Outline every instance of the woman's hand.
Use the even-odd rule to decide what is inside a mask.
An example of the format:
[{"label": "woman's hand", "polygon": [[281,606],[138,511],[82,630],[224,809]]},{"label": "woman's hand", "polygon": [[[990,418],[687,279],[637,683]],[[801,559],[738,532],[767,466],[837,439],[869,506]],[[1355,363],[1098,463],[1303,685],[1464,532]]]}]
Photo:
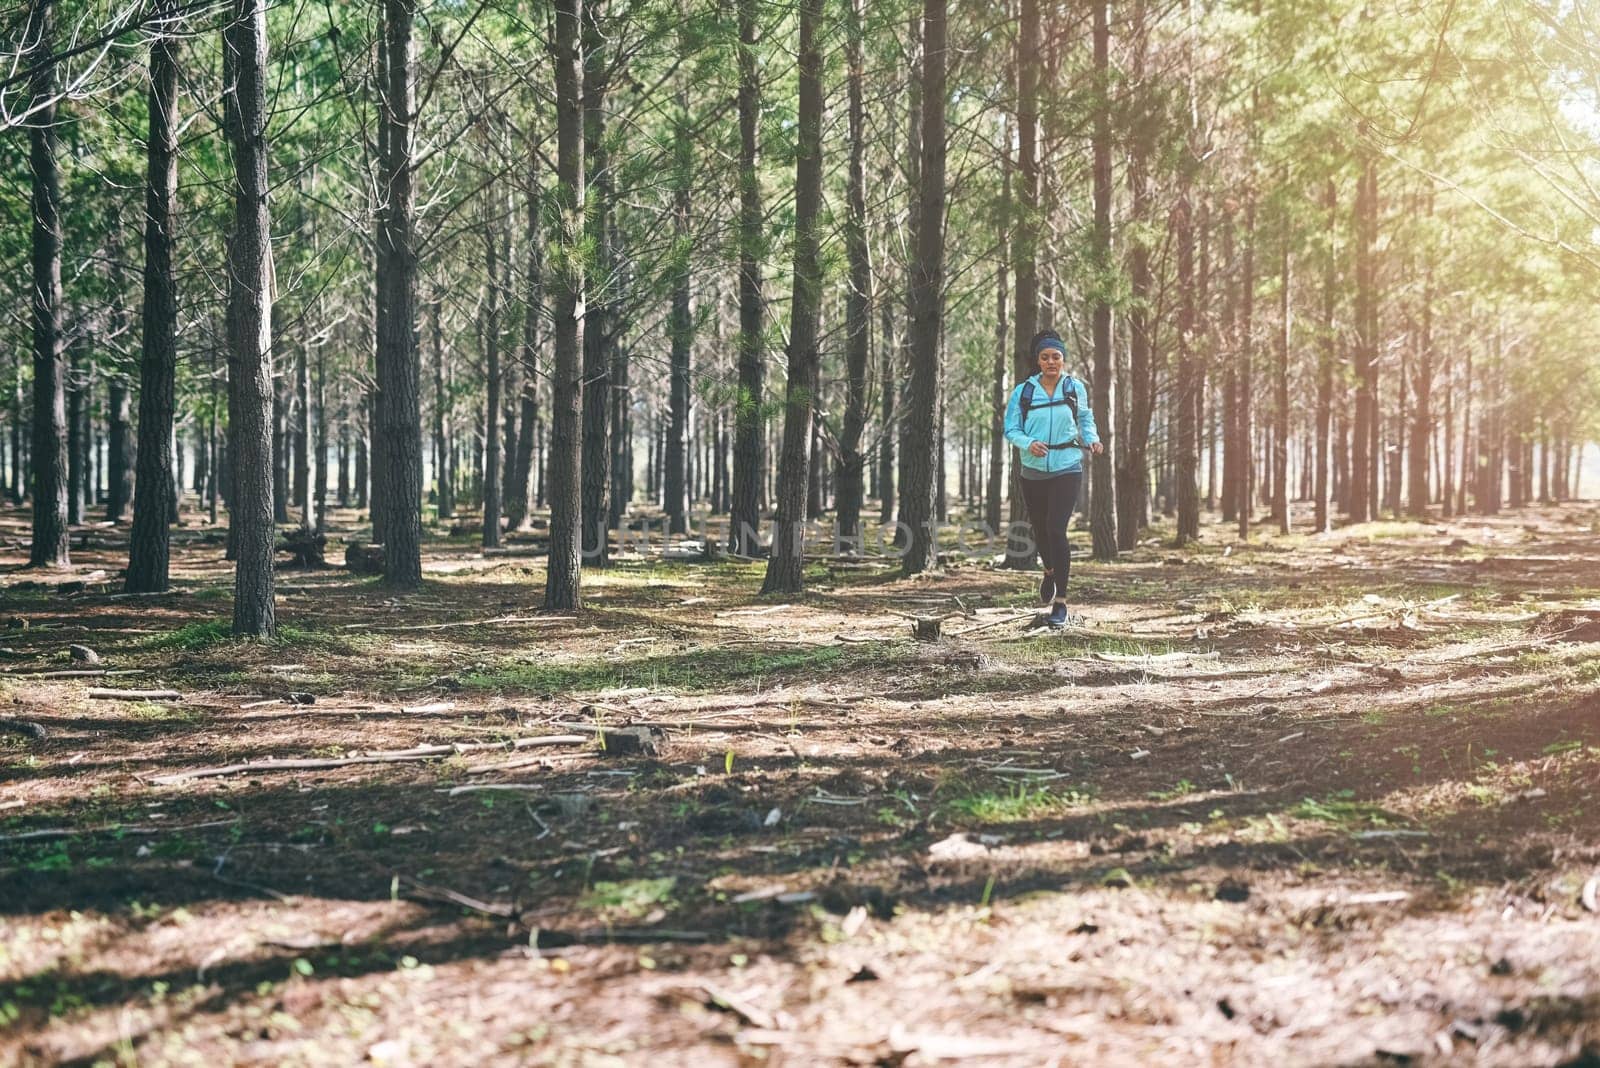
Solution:
[{"label": "woman's hand", "polygon": [[1095,442],[1090,447],[1091,454],[1098,455],[1103,453],[1104,449],[1103,445],[1099,442]]},{"label": "woman's hand", "polygon": [[1032,441],[1029,446],[1029,450],[1030,454],[1036,457],[1042,457],[1046,456],[1049,450],[1046,444],[1038,441]]}]

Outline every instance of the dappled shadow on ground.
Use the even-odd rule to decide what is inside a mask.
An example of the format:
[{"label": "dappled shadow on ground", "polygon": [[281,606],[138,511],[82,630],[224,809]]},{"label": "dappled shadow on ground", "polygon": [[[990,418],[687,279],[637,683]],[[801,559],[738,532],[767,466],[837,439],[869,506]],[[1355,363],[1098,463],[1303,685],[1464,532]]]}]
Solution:
[{"label": "dappled shadow on ground", "polygon": [[[333,571],[285,577],[285,642],[239,647],[211,625],[226,609],[220,560],[185,560],[184,594],[133,605],[104,591],[8,594],[8,612],[28,621],[6,636],[5,715],[44,726],[46,739],[0,734],[0,825],[1,1054],[18,1061],[90,1063],[100,1059],[359,1060],[460,1063],[673,1051],[712,1063],[766,1050],[823,1060],[884,1057],[964,1036],[971,1058],[1037,1064],[1066,1044],[1084,1062],[1356,1063],[1378,1056],[1472,1055],[1485,1063],[1557,1063],[1596,1041],[1598,927],[1577,901],[1599,859],[1600,647],[1540,633],[1526,591],[1545,579],[1494,557],[1557,558],[1575,590],[1600,588],[1597,546],[1570,533],[1588,514],[1550,509],[1474,535],[1472,573],[1532,576],[1454,582],[1447,534],[1364,541],[1357,532],[1275,548],[1150,550],[1124,564],[1082,567],[1076,582],[1097,626],[1060,636],[1028,636],[1028,577],[966,567],[929,581],[837,568],[801,600],[759,601],[759,566],[629,563],[592,578],[592,608],[541,614],[528,564],[445,546],[436,558],[466,565],[401,598]],[[476,749],[425,761],[247,772],[162,785],[160,775],[280,757],[327,759],[445,742],[477,747],[551,733],[605,734],[632,722],[661,731],[658,755],[585,745]],[[39,680],[80,639],[129,676]],[[923,646],[906,639],[907,615],[943,615],[969,635]],[[161,686],[184,692],[178,702],[91,701],[86,688]]]}]

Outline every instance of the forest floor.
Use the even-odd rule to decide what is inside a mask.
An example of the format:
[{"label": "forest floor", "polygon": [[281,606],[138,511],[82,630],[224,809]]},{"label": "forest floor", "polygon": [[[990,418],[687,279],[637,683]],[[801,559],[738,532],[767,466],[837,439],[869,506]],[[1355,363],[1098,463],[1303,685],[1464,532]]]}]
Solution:
[{"label": "forest floor", "polygon": [[[171,596],[119,597],[126,529],[77,528],[72,574],[23,572],[26,513],[0,518],[0,868],[0,1063],[309,1065],[986,1063],[1131,1065],[1600,1064],[1600,583],[1600,510],[1592,502],[1438,523],[1378,523],[1240,544],[1220,525],[1183,552],[1154,541],[1115,564],[1079,563],[1071,586],[1085,625],[1050,634],[1037,627],[1032,577],[970,562],[908,581],[888,562],[819,561],[801,598],[760,599],[761,565],[625,559],[584,579],[588,605],[578,614],[541,613],[542,563],[526,540],[485,556],[468,533],[429,542],[422,591],[401,597],[337,569],[281,572],[277,643],[228,641],[231,579],[216,529],[177,530]],[[335,761],[437,745],[369,763],[198,771],[267,760]],[[908,616],[945,616],[941,641],[913,642]],[[176,691],[177,698],[105,699],[95,689]],[[72,643],[98,652],[98,667],[68,658]]]}]

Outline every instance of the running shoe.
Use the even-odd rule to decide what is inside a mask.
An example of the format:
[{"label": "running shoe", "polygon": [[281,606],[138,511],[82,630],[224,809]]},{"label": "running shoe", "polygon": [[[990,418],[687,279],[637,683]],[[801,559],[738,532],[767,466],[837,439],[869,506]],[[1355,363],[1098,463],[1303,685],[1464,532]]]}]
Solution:
[{"label": "running shoe", "polygon": [[1047,619],[1047,624],[1051,626],[1062,626],[1067,622],[1068,616],[1067,607],[1065,603],[1057,602],[1052,607],[1049,615]]}]

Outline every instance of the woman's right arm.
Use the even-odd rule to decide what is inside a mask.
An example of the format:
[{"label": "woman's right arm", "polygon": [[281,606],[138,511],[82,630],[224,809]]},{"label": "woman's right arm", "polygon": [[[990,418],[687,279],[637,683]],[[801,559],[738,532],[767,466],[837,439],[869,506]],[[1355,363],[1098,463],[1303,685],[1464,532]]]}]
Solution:
[{"label": "woman's right arm", "polygon": [[1021,402],[1021,385],[1011,391],[1007,404],[1004,422],[1004,432],[1007,442],[1020,449],[1027,450],[1033,439],[1026,434],[1022,423]]}]

